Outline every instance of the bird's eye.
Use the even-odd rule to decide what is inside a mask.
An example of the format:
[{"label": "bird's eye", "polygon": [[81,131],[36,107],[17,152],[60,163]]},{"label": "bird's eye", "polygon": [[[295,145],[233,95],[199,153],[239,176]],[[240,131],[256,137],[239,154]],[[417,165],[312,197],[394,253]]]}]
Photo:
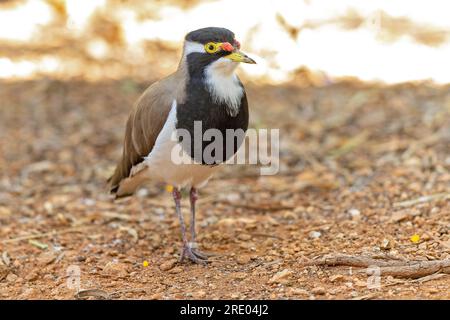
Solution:
[{"label": "bird's eye", "polygon": [[205,44],[205,48],[206,52],[210,53],[210,54],[214,53],[218,51],[219,47],[216,43],[212,42]]}]

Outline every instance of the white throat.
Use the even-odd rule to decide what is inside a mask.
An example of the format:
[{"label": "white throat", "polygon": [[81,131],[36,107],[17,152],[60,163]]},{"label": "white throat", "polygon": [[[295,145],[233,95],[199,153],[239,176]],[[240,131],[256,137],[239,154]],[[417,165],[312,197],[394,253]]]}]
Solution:
[{"label": "white throat", "polygon": [[234,72],[238,64],[238,63],[226,58],[220,58],[205,68],[205,81],[208,89],[215,103],[224,103],[227,107],[227,111],[231,116],[235,116],[239,113],[239,108],[244,91],[240,83],[238,78]]}]

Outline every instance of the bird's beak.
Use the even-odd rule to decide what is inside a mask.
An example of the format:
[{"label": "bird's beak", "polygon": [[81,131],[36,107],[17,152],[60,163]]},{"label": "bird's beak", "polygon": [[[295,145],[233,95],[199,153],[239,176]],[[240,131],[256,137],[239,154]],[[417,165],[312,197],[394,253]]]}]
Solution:
[{"label": "bird's beak", "polygon": [[226,56],[223,58],[227,58],[233,61],[238,62],[242,62],[252,64],[256,64],[256,63],[253,59],[249,57],[244,53],[238,50],[237,50]]}]

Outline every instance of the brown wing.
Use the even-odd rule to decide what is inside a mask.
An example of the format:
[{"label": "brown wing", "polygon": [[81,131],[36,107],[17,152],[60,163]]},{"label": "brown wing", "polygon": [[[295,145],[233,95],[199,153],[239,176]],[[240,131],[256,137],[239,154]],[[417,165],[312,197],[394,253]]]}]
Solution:
[{"label": "brown wing", "polygon": [[126,191],[121,189],[121,183],[128,178],[133,167],[139,165],[143,160],[152,150],[159,133],[163,127],[171,108],[174,98],[179,104],[184,98],[184,90],[185,78],[182,70],[180,70],[170,76],[153,84],[143,93],[134,106],[130,114],[127,122],[122,157],[117,166],[113,175],[109,180],[112,193],[116,193],[117,196],[125,196],[132,193],[137,185],[130,188],[128,186]]}]

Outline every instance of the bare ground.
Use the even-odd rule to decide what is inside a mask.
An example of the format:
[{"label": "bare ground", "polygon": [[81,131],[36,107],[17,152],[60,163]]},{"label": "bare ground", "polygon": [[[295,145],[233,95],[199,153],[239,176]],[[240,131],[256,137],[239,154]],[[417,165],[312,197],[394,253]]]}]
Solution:
[{"label": "bare ground", "polygon": [[[72,299],[76,297],[77,269],[80,273],[80,290],[79,297],[122,299],[343,299],[396,299],[403,298],[450,299],[450,276],[445,266],[423,274],[415,272],[405,276],[382,271],[378,287],[372,262],[380,261],[380,268],[389,260],[394,265],[450,259],[450,86],[440,87],[427,83],[386,86],[347,81],[321,87],[305,84],[304,78],[282,86],[247,85],[251,111],[251,125],[258,128],[280,128],[281,148],[281,169],[278,175],[261,177],[256,166],[227,166],[200,193],[198,216],[199,241],[202,248],[218,254],[207,267],[177,261],[180,243],[179,227],[170,196],[163,185],[151,185],[134,197],[114,202],[108,196],[105,182],[119,156],[126,117],[133,102],[148,84],[128,79],[108,82],[63,81],[43,79],[23,82],[2,82],[0,86],[0,299]],[[354,266],[323,262],[323,255],[345,254],[351,260],[370,257],[369,275],[364,264]],[[187,200],[183,212],[188,213]]]}]

